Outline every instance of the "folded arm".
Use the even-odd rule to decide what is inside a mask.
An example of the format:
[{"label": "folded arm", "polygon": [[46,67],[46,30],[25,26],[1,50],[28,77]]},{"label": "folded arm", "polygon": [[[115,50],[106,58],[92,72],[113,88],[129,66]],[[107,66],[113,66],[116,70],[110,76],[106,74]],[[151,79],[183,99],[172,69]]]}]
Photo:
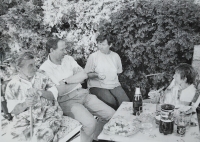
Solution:
[{"label": "folded arm", "polygon": [[98,73],[92,72],[91,72],[87,74],[89,76],[87,77],[91,79],[98,78]]},{"label": "folded arm", "polygon": [[41,97],[43,97],[49,100],[55,100],[54,96],[53,95],[50,91],[39,90],[39,91],[36,89],[33,88],[29,89],[28,97],[25,100],[25,102],[19,103],[17,104],[11,112],[13,114],[17,115],[23,112],[28,108],[35,105],[37,102],[38,95],[41,94]]},{"label": "folded arm", "polygon": [[55,98],[52,92],[53,88],[53,87],[49,88],[47,90],[43,90],[39,89],[39,90],[35,88],[31,88],[28,90],[28,94],[26,94],[30,97],[40,96],[48,100],[55,100]]},{"label": "folded arm", "polygon": [[47,99],[48,100],[55,100],[55,98],[52,92],[48,91],[40,90],[41,94],[42,93],[41,97],[43,97]]},{"label": "folded arm", "polygon": [[62,96],[67,93],[68,93],[72,90],[78,86],[78,83],[73,83],[75,84],[63,84],[56,86],[58,92],[58,96]]},{"label": "folded arm", "polygon": [[21,113],[27,109],[28,107],[26,103],[27,102],[22,102],[24,103],[21,103],[15,106],[15,108],[10,112],[13,114],[17,115]]},{"label": "folded arm", "polygon": [[93,79],[97,78],[101,80],[102,80],[106,79],[106,75],[97,73],[95,72],[91,72],[87,74],[89,76],[87,77]]},{"label": "folded arm", "polygon": [[87,75],[84,70],[81,71],[75,74],[74,75],[67,78],[65,78],[65,81],[69,84],[80,83],[84,81],[86,79],[87,79],[88,76]]},{"label": "folded arm", "polygon": [[27,109],[29,107],[34,106],[37,102],[37,100],[35,96],[33,97],[27,97],[24,102],[17,104],[11,112],[13,114],[17,115],[21,113]]}]

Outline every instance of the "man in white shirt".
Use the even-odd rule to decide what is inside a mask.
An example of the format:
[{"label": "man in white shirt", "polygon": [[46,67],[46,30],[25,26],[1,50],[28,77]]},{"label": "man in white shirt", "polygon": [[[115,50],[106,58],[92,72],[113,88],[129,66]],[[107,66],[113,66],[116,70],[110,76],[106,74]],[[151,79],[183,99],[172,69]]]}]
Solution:
[{"label": "man in white shirt", "polygon": [[[94,139],[96,140],[98,135],[101,131],[103,129],[103,125],[112,117],[115,112],[114,110],[96,97],[95,95],[89,94],[88,90],[82,88],[80,83],[86,79],[87,75],[85,72],[77,63],[72,57],[67,55],[66,48],[66,42],[62,40],[58,39],[49,39],[47,42],[46,47],[49,54],[48,59],[41,65],[40,69],[45,71],[46,73],[57,86],[58,92],[58,97],[57,101],[58,101],[62,109],[64,114],[73,118],[79,121],[83,126],[81,130],[81,142],[90,142]],[[93,114],[99,118],[98,121],[94,119]]]}]

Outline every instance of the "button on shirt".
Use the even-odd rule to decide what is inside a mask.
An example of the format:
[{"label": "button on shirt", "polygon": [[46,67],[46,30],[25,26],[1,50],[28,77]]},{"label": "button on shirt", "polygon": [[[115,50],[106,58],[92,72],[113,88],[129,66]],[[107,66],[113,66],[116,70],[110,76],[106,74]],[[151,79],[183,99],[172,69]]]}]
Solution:
[{"label": "button on shirt", "polygon": [[[64,79],[74,75],[74,68],[76,68],[78,67],[82,69],[78,64],[73,58],[73,57],[66,55],[65,55],[61,62],[61,65],[57,65],[50,61],[49,56],[48,57],[48,58],[40,67],[41,70],[45,71],[45,72],[53,82],[54,83],[57,85],[60,85],[59,82]],[[65,95],[68,94],[73,91],[77,89],[82,87],[80,83],[76,83],[78,84],[74,84],[74,86],[69,88],[69,89],[66,94],[63,95]]]}]

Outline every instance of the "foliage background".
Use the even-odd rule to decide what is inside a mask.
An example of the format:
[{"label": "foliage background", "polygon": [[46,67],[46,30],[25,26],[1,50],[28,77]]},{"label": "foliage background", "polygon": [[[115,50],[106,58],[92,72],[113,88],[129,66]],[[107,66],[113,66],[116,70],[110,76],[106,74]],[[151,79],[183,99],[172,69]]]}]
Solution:
[{"label": "foliage background", "polygon": [[[149,89],[165,86],[171,81],[175,65],[184,62],[191,63],[193,52],[193,48],[195,44],[200,44],[200,11],[199,0],[167,0],[163,1],[159,0],[101,0],[36,0],[0,0],[0,38],[1,78],[5,80],[10,78],[14,73],[14,58],[16,53],[25,50],[32,50],[36,56],[38,66],[46,59],[45,44],[48,37],[56,36],[71,41],[72,50],[71,55],[78,61],[80,65],[84,67],[89,54],[97,50],[95,38],[96,33],[109,34],[113,37],[113,45],[112,50],[118,53],[121,57],[124,71],[120,76],[120,82],[131,99],[136,86],[140,86],[145,98]],[[156,74],[158,75],[147,76],[150,74]]]}]

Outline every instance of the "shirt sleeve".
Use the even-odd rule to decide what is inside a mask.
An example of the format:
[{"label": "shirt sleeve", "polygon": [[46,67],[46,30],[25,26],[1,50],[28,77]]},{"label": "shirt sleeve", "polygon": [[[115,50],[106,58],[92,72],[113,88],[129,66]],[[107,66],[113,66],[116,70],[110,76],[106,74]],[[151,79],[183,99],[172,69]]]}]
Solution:
[{"label": "shirt sleeve", "polygon": [[85,71],[86,73],[95,72],[95,66],[94,59],[93,55],[90,55],[88,59],[85,67]]},{"label": "shirt sleeve", "polygon": [[58,91],[56,87],[54,86],[48,89],[47,90],[51,92],[52,92],[53,95],[56,101],[57,101],[58,95]]},{"label": "shirt sleeve", "polygon": [[197,108],[200,102],[200,95],[195,103],[192,103],[192,105],[196,108]]},{"label": "shirt sleeve", "polygon": [[74,59],[73,57],[69,56],[70,61],[72,69],[73,68],[79,67],[82,68]]},{"label": "shirt sleeve", "polygon": [[117,61],[116,59],[117,63],[117,73],[122,73],[123,69],[122,71],[122,65],[120,56],[117,54]]},{"label": "shirt sleeve", "polygon": [[5,97],[7,101],[7,105],[8,111],[10,114],[14,108],[19,104],[24,102],[25,100],[25,98],[21,98],[21,99],[16,98],[17,93],[19,95],[18,89],[15,88],[19,88],[16,86],[18,85],[12,82],[9,82],[7,85],[5,93]]},{"label": "shirt sleeve", "polygon": [[43,74],[45,78],[46,83],[43,84],[45,84],[45,88],[44,89],[48,91],[52,92],[52,93],[54,97],[56,101],[58,96],[58,91],[55,85],[57,84],[53,83],[53,82],[48,76],[44,70]]},{"label": "shirt sleeve", "polygon": [[71,65],[71,69],[73,70],[73,74],[77,74],[75,73],[82,71],[83,69],[74,59],[73,57],[69,56],[69,58]]},{"label": "shirt sleeve", "polygon": [[[59,85],[59,82],[54,74],[51,70],[51,68],[49,68],[46,64],[45,66],[44,64],[40,66],[40,70],[44,71],[45,73],[44,74],[50,79],[51,79],[54,84]],[[48,82],[48,84],[49,84],[49,83]]]}]

